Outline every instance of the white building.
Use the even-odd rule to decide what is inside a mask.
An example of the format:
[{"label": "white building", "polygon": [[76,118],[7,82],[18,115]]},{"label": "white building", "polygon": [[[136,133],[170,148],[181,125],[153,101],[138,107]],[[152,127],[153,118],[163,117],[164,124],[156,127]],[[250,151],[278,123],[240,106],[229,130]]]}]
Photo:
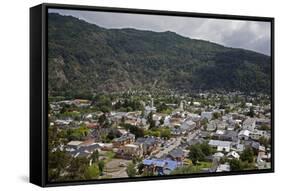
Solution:
[{"label": "white building", "polygon": [[226,156],[230,159],[239,159],[240,157],[240,156],[236,151],[233,151],[229,152]]},{"label": "white building", "polygon": [[250,135],[250,131],[246,129],[242,130],[238,133],[238,138],[241,140],[248,140]]},{"label": "white building", "polygon": [[169,115],[165,116],[164,121],[164,126],[166,126],[170,127],[171,123],[170,119],[171,121],[171,117],[172,116]]},{"label": "white building", "polygon": [[230,171],[230,166],[227,162],[226,164],[220,164],[217,168],[216,172],[226,172]]},{"label": "white building", "polygon": [[246,105],[244,106],[248,107],[252,107],[254,105],[252,103],[248,102],[244,104]]},{"label": "white building", "polygon": [[201,118],[204,119],[204,118],[208,120],[211,120],[213,116],[213,113],[211,112],[202,112],[201,114]]},{"label": "white building", "polygon": [[211,140],[210,140],[208,144],[213,147],[217,148],[217,151],[222,151],[229,152],[231,147],[231,142],[229,141]]}]

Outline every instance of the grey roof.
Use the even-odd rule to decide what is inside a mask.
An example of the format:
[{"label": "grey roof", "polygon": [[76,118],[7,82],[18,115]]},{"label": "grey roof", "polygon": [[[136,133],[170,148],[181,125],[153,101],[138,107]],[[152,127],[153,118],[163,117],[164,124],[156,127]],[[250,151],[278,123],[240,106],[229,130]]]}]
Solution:
[{"label": "grey roof", "polygon": [[223,139],[232,139],[233,141],[237,141],[238,139],[238,133],[235,131],[226,130],[224,133],[224,134],[218,136],[221,137]]},{"label": "grey roof", "polygon": [[253,141],[251,145],[253,148],[258,149],[259,149],[260,145],[260,143],[258,142]]},{"label": "grey roof", "polygon": [[190,142],[189,140],[187,144],[190,146],[192,145],[199,144],[203,143],[204,140],[201,138],[197,139],[191,139]]},{"label": "grey roof", "polygon": [[210,134],[210,132],[206,131],[201,131],[200,134],[201,137],[208,137]]},{"label": "grey roof", "polygon": [[235,131],[226,130],[224,134],[224,136],[233,137],[239,136],[237,135],[239,134]]},{"label": "grey roof", "polygon": [[86,151],[85,148],[82,147],[74,151],[71,151],[70,154],[74,157],[88,157],[91,153]]},{"label": "grey roof", "polygon": [[91,152],[95,150],[99,149],[102,147],[98,144],[93,144],[93,145],[82,147],[83,148],[88,151]]},{"label": "grey roof", "polygon": [[243,123],[243,125],[250,125],[256,122],[256,119],[254,118],[247,118]]},{"label": "grey roof", "polygon": [[156,143],[157,143],[157,141],[155,137],[140,137],[142,138],[138,138],[136,141],[136,144],[141,144],[152,145]]},{"label": "grey roof", "polygon": [[128,139],[134,139],[135,137],[135,135],[130,133],[126,133],[128,134],[125,134],[118,138],[113,139],[113,141],[117,141],[116,142],[120,141],[124,141]]},{"label": "grey roof", "polygon": [[188,121],[184,121],[180,127],[182,129],[188,130],[189,129],[194,128],[192,127],[196,125],[196,123],[190,120],[186,120]]},{"label": "grey roof", "polygon": [[180,134],[184,132],[183,129],[179,128],[172,128],[171,131],[172,134]]},{"label": "grey roof", "polygon": [[231,146],[231,142],[227,141],[214,140],[210,140],[209,143],[209,145],[214,146],[229,147]]},{"label": "grey roof", "polygon": [[178,158],[186,156],[185,155],[184,151],[182,149],[176,148],[177,149],[173,149],[173,150],[169,152],[169,155],[173,158]]}]

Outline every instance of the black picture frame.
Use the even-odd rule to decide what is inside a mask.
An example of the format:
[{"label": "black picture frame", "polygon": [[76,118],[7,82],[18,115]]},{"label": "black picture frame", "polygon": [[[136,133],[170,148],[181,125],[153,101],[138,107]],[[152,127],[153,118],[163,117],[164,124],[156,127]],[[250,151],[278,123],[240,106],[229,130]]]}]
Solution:
[{"label": "black picture frame", "polygon": [[[274,172],[274,89],[274,18],[266,17],[245,16],[235,15],[213,14],[184,12],[166,11],[120,8],[106,7],[102,7],[75,5],[51,4],[41,4],[34,7],[30,8],[30,182],[39,186],[45,187],[58,186],[77,185],[106,183],[127,182],[142,181],[157,180],[202,177],[236,175],[264,173],[270,173]],[[106,179],[84,181],[60,182],[51,183],[47,181],[47,162],[48,158],[47,147],[48,147],[47,140],[47,116],[48,110],[47,106],[48,98],[47,100],[48,85],[47,54],[48,34],[47,36],[48,12],[48,8],[58,8],[78,10],[86,10],[110,12],[121,13],[132,13],[156,15],[182,16],[204,18],[228,19],[235,20],[260,21],[271,22],[271,104],[271,146],[271,169],[258,170],[240,171],[221,172],[213,173],[203,173],[183,175],[172,175],[157,177],[159,176],[130,178]]]}]

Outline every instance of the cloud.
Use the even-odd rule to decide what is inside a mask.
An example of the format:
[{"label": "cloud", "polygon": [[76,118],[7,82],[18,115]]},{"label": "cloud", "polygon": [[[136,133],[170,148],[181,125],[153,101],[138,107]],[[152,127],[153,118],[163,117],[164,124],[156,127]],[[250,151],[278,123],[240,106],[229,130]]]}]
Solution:
[{"label": "cloud", "polygon": [[265,54],[270,55],[271,38],[270,35],[270,22],[252,21],[233,20],[221,19],[212,19],[189,17],[163,16],[157,15],[130,14],[124,13],[96,12],[98,11],[86,11],[59,9],[50,9],[49,12],[55,12],[64,15],[70,15],[105,28],[134,28],[142,30],[147,30],[159,32],[168,31],[173,31],[180,35],[191,38],[206,40],[230,47],[247,49]]}]

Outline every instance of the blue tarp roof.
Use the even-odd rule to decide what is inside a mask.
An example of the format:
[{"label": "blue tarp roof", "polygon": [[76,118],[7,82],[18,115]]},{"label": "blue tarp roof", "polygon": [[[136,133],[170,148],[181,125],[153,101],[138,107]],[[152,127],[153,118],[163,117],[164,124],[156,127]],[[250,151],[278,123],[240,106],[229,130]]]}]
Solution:
[{"label": "blue tarp roof", "polygon": [[158,167],[161,167],[166,168],[170,170],[173,170],[177,168],[178,164],[176,161],[165,159],[166,160],[154,159],[145,159],[144,161],[143,159],[143,164],[146,165],[154,165]]}]

